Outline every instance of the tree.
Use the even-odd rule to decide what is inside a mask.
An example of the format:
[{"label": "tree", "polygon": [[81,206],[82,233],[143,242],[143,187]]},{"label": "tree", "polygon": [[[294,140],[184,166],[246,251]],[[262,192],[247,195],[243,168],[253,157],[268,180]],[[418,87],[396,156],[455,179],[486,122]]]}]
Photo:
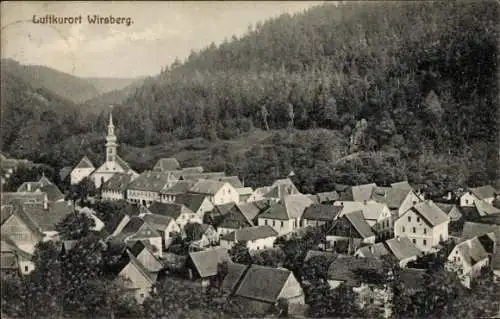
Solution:
[{"label": "tree", "polygon": [[268,116],[269,114],[267,109],[266,106],[263,105],[261,108],[261,115],[264,125],[265,130],[269,130],[268,120]]},{"label": "tree", "polygon": [[201,239],[204,233],[202,225],[199,223],[187,223],[184,228],[186,235],[186,240],[189,241],[195,241]]},{"label": "tree", "polygon": [[229,250],[229,254],[231,257],[232,261],[236,263],[247,264],[247,265],[252,263],[252,259],[248,249],[245,243],[239,242],[238,242]]},{"label": "tree", "polygon": [[294,110],[293,105],[292,103],[288,103],[287,107],[287,111],[288,127],[289,129],[293,128],[294,124]]},{"label": "tree", "polygon": [[56,229],[59,233],[61,239],[66,240],[78,240],[89,235],[92,231],[92,228],[95,227],[95,221],[91,218],[84,214],[75,211],[67,216],[56,225]]},{"label": "tree", "polygon": [[322,318],[326,317],[349,318],[360,318],[363,314],[358,307],[356,293],[349,287],[343,284],[333,290],[327,282],[322,281],[320,282],[313,282],[306,290],[306,302],[309,306],[308,315],[312,317]]},{"label": "tree", "polygon": [[69,199],[75,201],[82,201],[87,199],[87,198],[91,196],[95,196],[97,192],[97,191],[94,183],[90,178],[86,177],[83,179],[78,184],[74,185],[70,188]]},{"label": "tree", "polygon": [[302,275],[305,280],[311,280],[315,281],[322,280],[326,281],[328,276],[328,270],[330,265],[332,261],[331,258],[324,256],[314,256],[305,262],[302,271]]}]

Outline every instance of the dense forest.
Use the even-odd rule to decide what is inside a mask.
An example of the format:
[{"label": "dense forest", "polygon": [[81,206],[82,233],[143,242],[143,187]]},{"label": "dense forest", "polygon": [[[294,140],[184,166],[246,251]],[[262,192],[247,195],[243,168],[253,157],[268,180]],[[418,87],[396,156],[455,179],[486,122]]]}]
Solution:
[{"label": "dense forest", "polygon": [[[162,70],[158,76],[149,78],[114,111],[123,157],[139,168],[149,167],[160,156],[174,156],[185,151],[176,141],[203,138],[202,147],[212,161],[207,164],[202,157],[188,162],[239,174],[251,186],[264,184],[272,178],[281,177],[293,170],[303,191],[322,191],[334,182],[344,183],[375,182],[385,185],[399,178],[426,185],[432,193],[438,195],[460,186],[499,182],[499,116],[497,62],[499,9],[496,1],[475,2],[349,2],[341,5],[325,4],[293,16],[286,14],[250,27],[246,34],[192,53],[184,62],[177,61]],[[22,83],[6,84],[16,77],[2,77],[2,91],[11,90],[6,98],[2,97],[2,108],[12,109],[6,112],[7,133],[2,129],[2,149],[15,156],[39,160],[57,166],[74,165],[85,152],[95,161],[102,160],[106,114],[78,116],[74,113],[51,111],[49,124],[28,110],[33,98],[22,92]],[[245,144],[245,137],[261,130],[271,134],[264,142],[235,153],[224,152],[235,138]],[[134,148],[141,148],[141,156],[131,156]]]}]

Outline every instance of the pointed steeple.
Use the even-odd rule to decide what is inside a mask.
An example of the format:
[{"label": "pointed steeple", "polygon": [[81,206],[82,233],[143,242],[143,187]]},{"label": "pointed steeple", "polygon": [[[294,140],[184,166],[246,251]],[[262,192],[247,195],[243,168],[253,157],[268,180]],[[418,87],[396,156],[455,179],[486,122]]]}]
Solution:
[{"label": "pointed steeple", "polygon": [[112,116],[112,112],[110,112],[108,128],[108,133],[106,139],[106,161],[109,162],[114,162],[116,158],[117,139],[114,132],[114,126]]}]

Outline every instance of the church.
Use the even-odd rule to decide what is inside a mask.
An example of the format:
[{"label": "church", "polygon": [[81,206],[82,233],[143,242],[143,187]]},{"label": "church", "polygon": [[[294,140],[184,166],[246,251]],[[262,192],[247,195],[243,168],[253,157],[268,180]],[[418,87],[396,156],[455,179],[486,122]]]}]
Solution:
[{"label": "church", "polygon": [[138,173],[133,170],[127,162],[120,158],[117,152],[117,138],[114,131],[115,128],[113,122],[112,113],[110,113],[109,120],[108,129],[105,146],[106,150],[106,159],[104,163],[96,169],[90,160],[85,155],[82,159],[71,172],[70,176],[71,180],[71,184],[78,184],[83,178],[88,177],[92,180],[97,188],[98,188],[116,173],[124,173],[131,174],[134,178],[138,176]]}]

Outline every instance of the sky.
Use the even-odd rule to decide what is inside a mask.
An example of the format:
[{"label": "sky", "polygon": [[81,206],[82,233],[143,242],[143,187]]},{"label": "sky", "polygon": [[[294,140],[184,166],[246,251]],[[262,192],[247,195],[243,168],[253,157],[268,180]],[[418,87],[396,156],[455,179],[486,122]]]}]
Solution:
[{"label": "sky", "polygon": [[[45,1],[35,2],[9,1],[1,3],[1,57],[14,59],[23,64],[43,65],[81,77],[120,77],[125,78],[157,74],[163,66],[170,65],[177,57],[182,60],[188,56],[191,50],[199,51],[213,42],[218,44],[234,35],[241,36],[246,32],[249,26],[287,12],[292,14],[325,2],[321,1],[215,1],[129,2],[125,1],[115,2],[68,2]],[[96,14],[105,17],[118,17],[131,18],[132,24],[89,24],[87,16]],[[81,23],[69,24],[45,24],[39,23],[47,14],[59,17],[82,17]]]}]

